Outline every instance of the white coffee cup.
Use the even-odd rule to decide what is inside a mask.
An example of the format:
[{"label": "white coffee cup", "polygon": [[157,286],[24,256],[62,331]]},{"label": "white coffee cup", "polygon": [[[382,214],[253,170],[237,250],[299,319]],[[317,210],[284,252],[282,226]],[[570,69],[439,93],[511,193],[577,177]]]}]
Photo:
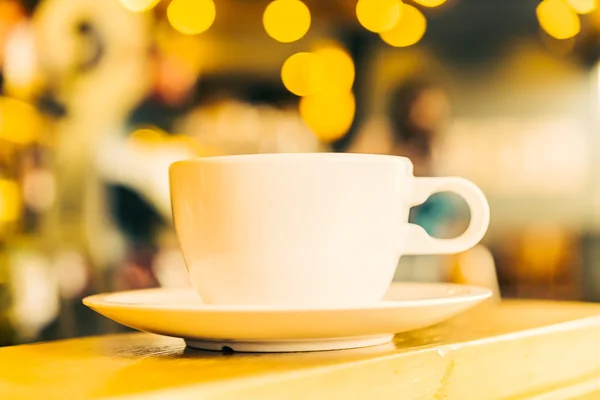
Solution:
[{"label": "white coffee cup", "polygon": [[[169,171],[172,205],[175,227],[192,283],[204,302],[209,304],[296,307],[346,307],[372,303],[381,300],[392,281],[399,258],[407,254],[436,254],[461,252],[477,244],[485,234],[489,221],[489,207],[480,189],[471,182],[458,177],[414,178],[412,161],[403,157],[379,155],[333,153],[297,153],[224,156],[181,161],[172,164]],[[419,226],[408,223],[409,208],[424,202],[431,194],[441,191],[455,192],[465,199],[471,210],[471,221],[466,231],[455,239],[436,239],[431,237]]]}]

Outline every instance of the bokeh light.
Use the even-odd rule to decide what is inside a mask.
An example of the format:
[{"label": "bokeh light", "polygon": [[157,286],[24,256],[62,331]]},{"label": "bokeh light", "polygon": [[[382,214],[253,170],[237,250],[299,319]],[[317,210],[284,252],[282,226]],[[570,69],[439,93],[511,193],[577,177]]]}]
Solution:
[{"label": "bokeh light", "polygon": [[170,23],[173,28],[181,33],[190,35],[202,33],[211,27],[216,17],[216,9],[213,0],[172,0],[167,9],[167,16]]},{"label": "bokeh light", "polygon": [[436,7],[441,5],[445,3],[447,1],[445,0],[414,0],[414,2],[425,7]]},{"label": "bokeh light", "polygon": [[42,121],[40,115],[33,106],[25,102],[16,99],[5,97],[0,97],[0,140],[4,140],[21,145],[26,145],[38,139],[40,133]]},{"label": "bokeh light", "polygon": [[159,151],[167,147],[174,148],[182,148],[190,151],[197,156],[205,156],[215,152],[214,150],[207,146],[202,145],[198,140],[191,136],[182,134],[170,134],[156,127],[146,127],[137,129],[130,134],[128,138],[130,144],[139,148],[152,149]]},{"label": "bokeh light", "polygon": [[129,137],[130,142],[134,144],[145,145],[153,145],[160,144],[164,142],[166,138],[166,133],[156,128],[140,128],[131,133]]},{"label": "bokeh light", "polygon": [[291,55],[284,63],[281,72],[281,78],[284,85],[289,91],[299,96],[306,96],[314,94],[323,88],[326,78],[326,69],[322,59],[317,54],[308,52],[301,52]]},{"label": "bokeh light", "polygon": [[19,186],[16,182],[5,179],[0,179],[0,223],[4,223],[16,221],[19,218],[21,210],[21,196]]},{"label": "bokeh light", "polygon": [[598,8],[598,0],[567,0],[568,4],[570,5],[573,10],[579,14],[588,14],[594,11]]},{"label": "bokeh light", "polygon": [[[33,97],[42,84],[41,70],[37,52],[37,45],[35,35],[27,25],[23,24],[13,29],[5,44],[4,63],[2,67],[2,72],[4,76],[4,90],[6,95],[23,99],[29,99]],[[3,24],[0,20],[0,26]]]},{"label": "bokeh light", "polygon": [[395,47],[405,47],[410,46],[418,42],[424,36],[427,26],[427,22],[424,15],[417,8],[405,4],[403,8],[403,14],[394,27],[389,30],[380,33],[381,39],[388,44]]},{"label": "bokeh light", "polygon": [[354,63],[351,57],[344,49],[339,46],[331,44],[317,47],[314,52],[321,60],[325,68],[326,79],[321,90],[331,92],[341,92],[346,93],[351,91],[355,77],[355,68]]},{"label": "bokeh light", "polygon": [[304,97],[300,100],[299,108],[300,114],[303,120],[319,139],[326,142],[330,142],[339,139],[347,133],[351,126],[354,118],[356,105],[353,93],[336,93],[322,92],[315,95]]},{"label": "bokeh light", "polygon": [[301,0],[275,0],[268,5],[263,15],[263,23],[265,30],[270,37],[280,42],[287,43],[293,42],[299,40],[308,32],[311,22],[311,16],[308,8]]},{"label": "bokeh light", "polygon": [[156,6],[160,0],[119,0],[122,5],[127,9],[134,12],[144,12],[149,10]]},{"label": "bokeh light", "polygon": [[557,39],[567,39],[575,36],[580,32],[581,26],[579,17],[575,11],[563,0],[544,0],[536,7],[536,12],[539,23],[543,30],[549,35]]},{"label": "bokeh light", "polygon": [[358,0],[356,7],[356,12],[357,18],[361,25],[368,30],[378,33],[391,29],[396,24],[403,12],[404,4],[399,0]]}]

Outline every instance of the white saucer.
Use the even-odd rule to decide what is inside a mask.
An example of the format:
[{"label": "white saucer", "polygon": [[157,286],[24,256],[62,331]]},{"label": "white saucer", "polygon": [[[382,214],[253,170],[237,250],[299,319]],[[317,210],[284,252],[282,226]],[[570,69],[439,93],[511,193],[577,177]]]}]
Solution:
[{"label": "white saucer", "polygon": [[189,289],[151,289],[94,295],[83,299],[84,304],[101,314],[121,324],[143,331],[168,336],[183,338],[190,347],[211,350],[230,349],[241,352],[282,352],[332,350],[371,346],[386,343],[392,340],[394,334],[436,324],[472,307],[492,295],[488,289],[462,285],[438,283],[394,283],[383,301],[363,307],[314,309],[240,306],[217,306],[203,304],[194,291]]}]

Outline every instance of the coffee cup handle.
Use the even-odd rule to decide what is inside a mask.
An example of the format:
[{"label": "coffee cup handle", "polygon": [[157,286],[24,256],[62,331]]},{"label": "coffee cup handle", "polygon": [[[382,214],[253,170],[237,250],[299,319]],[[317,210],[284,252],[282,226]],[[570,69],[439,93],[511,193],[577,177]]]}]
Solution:
[{"label": "coffee cup handle", "polygon": [[446,191],[453,192],[463,197],[470,209],[471,217],[469,225],[465,232],[456,238],[448,239],[440,239],[430,236],[423,227],[415,224],[407,224],[406,241],[406,246],[403,253],[407,255],[444,254],[458,253],[469,249],[476,245],[483,237],[489,225],[490,214],[488,202],[480,189],[473,183],[465,179],[457,177],[443,177],[439,178],[414,178],[414,183],[412,199],[410,206],[415,206],[424,203],[432,194]]}]

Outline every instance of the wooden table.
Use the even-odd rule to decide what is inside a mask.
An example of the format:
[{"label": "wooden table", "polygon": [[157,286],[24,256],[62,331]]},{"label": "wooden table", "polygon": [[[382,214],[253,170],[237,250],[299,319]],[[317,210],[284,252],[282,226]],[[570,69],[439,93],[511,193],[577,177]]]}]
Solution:
[{"label": "wooden table", "polygon": [[24,399],[268,399],[368,399],[460,399],[600,399],[600,304],[514,301],[506,301],[500,304],[485,304],[470,312],[438,326],[397,336],[393,344],[353,350],[294,354],[225,354],[186,349],[181,340],[140,333],[105,336],[10,347],[0,349],[0,399]]}]

